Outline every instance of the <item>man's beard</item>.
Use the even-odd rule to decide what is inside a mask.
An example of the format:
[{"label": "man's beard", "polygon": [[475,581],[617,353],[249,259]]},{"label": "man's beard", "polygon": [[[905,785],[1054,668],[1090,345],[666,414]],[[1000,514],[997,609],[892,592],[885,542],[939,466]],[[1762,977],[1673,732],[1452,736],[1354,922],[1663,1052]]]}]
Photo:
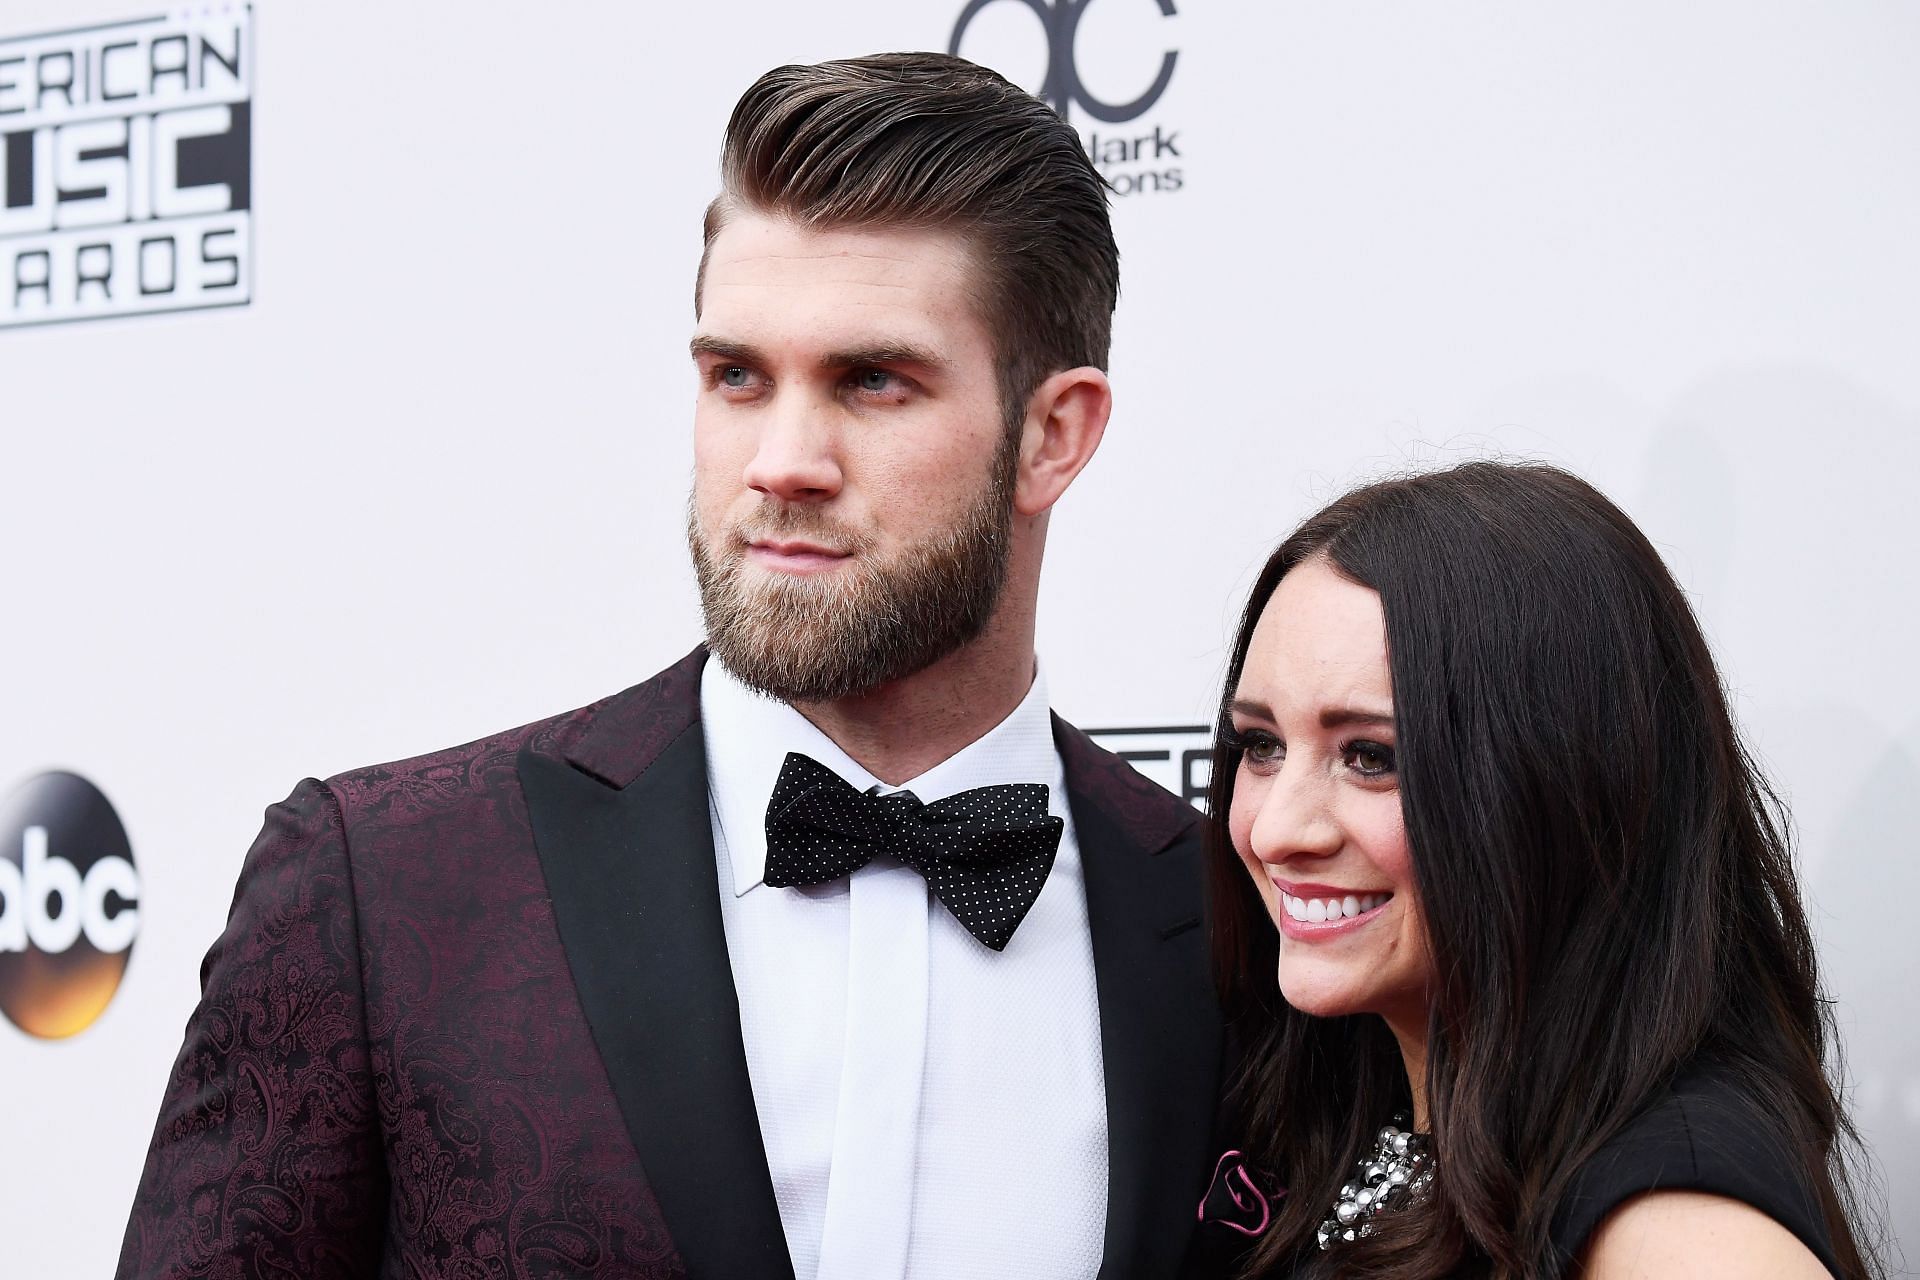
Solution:
[{"label": "man's beard", "polygon": [[[1004,588],[1011,551],[1012,491],[1018,456],[1016,440],[1000,450],[989,485],[958,522],[909,547],[889,562],[875,561],[869,541],[839,527],[816,506],[767,499],[753,515],[710,540],[701,528],[695,503],[689,502],[688,531],[711,651],[741,682],[786,702],[830,701],[856,696],[924,669],[977,638],[993,615]],[[786,576],[751,571],[744,561],[750,542],[766,538],[805,539],[848,554],[846,564],[822,574]]]}]

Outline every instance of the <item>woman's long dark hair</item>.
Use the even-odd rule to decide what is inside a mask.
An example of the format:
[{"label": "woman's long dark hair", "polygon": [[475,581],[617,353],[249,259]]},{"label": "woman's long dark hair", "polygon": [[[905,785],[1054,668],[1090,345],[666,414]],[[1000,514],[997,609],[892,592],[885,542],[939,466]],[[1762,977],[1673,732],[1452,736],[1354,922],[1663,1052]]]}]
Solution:
[{"label": "woman's long dark hair", "polygon": [[1846,1275],[1868,1276],[1872,1253],[1855,1238],[1848,1160],[1858,1144],[1825,1068],[1834,1037],[1777,801],[1737,738],[1712,658],[1688,602],[1650,543],[1622,512],[1584,481],[1550,466],[1479,462],[1357,489],[1306,521],[1272,556],[1255,584],[1236,637],[1220,717],[1239,682],[1254,628],[1284,574],[1315,556],[1381,596],[1387,633],[1403,816],[1434,967],[1426,1087],[1438,1167],[1434,1193],[1343,1250],[1318,1254],[1314,1232],[1379,1124],[1410,1102],[1401,1056],[1384,1023],[1372,1016],[1313,1018],[1287,1007],[1275,987],[1278,937],[1226,834],[1239,755],[1217,738],[1210,798],[1216,962],[1226,1008],[1247,1051],[1236,1098],[1271,1170],[1290,1190],[1251,1264],[1256,1271],[1305,1262],[1308,1274],[1425,1278],[1466,1273],[1531,1278],[1555,1273],[1551,1220],[1579,1166],[1692,1064],[1707,1060],[1782,1128],[1820,1202]]}]

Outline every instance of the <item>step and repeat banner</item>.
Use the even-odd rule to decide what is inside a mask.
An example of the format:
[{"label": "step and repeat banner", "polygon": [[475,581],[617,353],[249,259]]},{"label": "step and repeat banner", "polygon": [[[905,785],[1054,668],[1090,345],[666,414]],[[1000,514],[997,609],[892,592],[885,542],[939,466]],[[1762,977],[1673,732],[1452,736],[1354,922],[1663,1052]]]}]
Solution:
[{"label": "step and repeat banner", "polygon": [[1551,459],[1596,481],[1650,532],[1697,602],[1754,748],[1793,807],[1803,870],[1846,1043],[1851,1102],[1875,1154],[1893,1234],[1920,1245],[1920,935],[1907,920],[1920,893],[1920,680],[1914,672],[1920,423],[1920,7],[1884,0],[1566,6],[1133,0],[838,0],[536,6],[271,0],[165,10],[122,0],[10,0],[0,15],[0,578],[7,602],[0,713],[0,1272],[63,1277],[109,1274],[167,1071],[261,812],[303,777],[414,754],[582,704],[648,676],[698,640],[698,611],[680,526],[691,465],[691,287],[721,131],[735,97],[767,67],[894,48],[950,49],[1002,69],[1070,120],[1111,185],[1124,269],[1109,437],[1054,519],[1039,644],[1056,705],[1171,790],[1198,801],[1226,637],[1254,570],[1295,521],[1351,484],[1392,470],[1489,454]]}]

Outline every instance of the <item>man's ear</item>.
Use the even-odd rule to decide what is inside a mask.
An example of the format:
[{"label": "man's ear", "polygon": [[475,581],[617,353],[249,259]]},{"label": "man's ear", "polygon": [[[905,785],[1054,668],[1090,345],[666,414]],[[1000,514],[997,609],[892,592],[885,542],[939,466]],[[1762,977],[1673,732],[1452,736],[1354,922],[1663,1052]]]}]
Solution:
[{"label": "man's ear", "polygon": [[1111,386],[1104,372],[1088,365],[1055,373],[1042,382],[1029,400],[1022,435],[1014,498],[1015,512],[1031,518],[1047,512],[1089,461],[1102,439],[1112,406]]}]

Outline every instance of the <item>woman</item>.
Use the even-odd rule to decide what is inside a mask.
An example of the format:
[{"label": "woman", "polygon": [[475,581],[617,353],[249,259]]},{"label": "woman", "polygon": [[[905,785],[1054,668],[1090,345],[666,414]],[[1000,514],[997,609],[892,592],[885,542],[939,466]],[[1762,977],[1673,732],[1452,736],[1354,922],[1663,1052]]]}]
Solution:
[{"label": "woman", "polygon": [[1551,467],[1480,463],[1358,489],[1307,521],[1271,556],[1247,604],[1229,667],[1213,781],[1216,958],[1227,1005],[1247,1049],[1238,1102],[1266,1148],[1252,1153],[1288,1190],[1251,1258],[1253,1274],[1409,1276],[1877,1275],[1854,1231],[1843,1153],[1855,1139],[1823,1066],[1831,1035],[1790,859],[1771,795],[1737,739],[1708,649],[1683,595],[1642,533],[1590,485]]}]

